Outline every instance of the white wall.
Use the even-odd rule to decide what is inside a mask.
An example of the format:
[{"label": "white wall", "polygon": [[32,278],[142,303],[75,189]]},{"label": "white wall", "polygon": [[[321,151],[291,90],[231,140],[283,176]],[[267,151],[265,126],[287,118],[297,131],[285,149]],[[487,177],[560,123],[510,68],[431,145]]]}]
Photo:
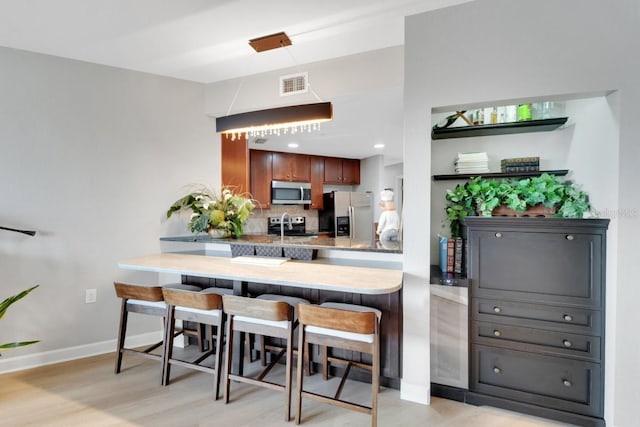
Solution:
[{"label": "white wall", "polygon": [[[619,91],[607,98],[614,122],[618,124],[619,140],[599,141],[608,148],[607,162],[617,157],[619,167],[603,171],[591,169],[582,176],[590,185],[600,176],[609,185],[614,214],[608,236],[608,270],[616,274],[607,282],[607,339],[605,401],[605,417],[609,425],[626,426],[636,425],[635,405],[640,399],[640,392],[635,380],[640,377],[638,336],[634,325],[640,324],[640,313],[635,306],[640,297],[640,288],[635,285],[635,242],[640,236],[640,204],[635,186],[640,177],[637,161],[640,155],[637,139],[639,133],[640,99],[638,44],[640,37],[640,4],[634,0],[567,0],[563,1],[483,0],[410,17],[406,20],[405,61],[405,236],[404,240],[405,300],[405,333],[403,353],[403,384],[417,401],[429,383],[429,358],[426,334],[419,335],[420,331],[428,330],[427,266],[430,258],[429,222],[424,220],[424,213],[430,211],[430,201],[422,195],[431,183],[430,137],[431,110],[437,107],[488,103],[493,100],[520,100],[566,94],[583,94],[613,90]],[[576,157],[567,163],[581,163]]]},{"label": "white wall", "polygon": [[[187,232],[179,218],[163,223],[163,217],[169,205],[184,193],[184,185],[198,182],[219,187],[219,144],[212,119],[204,116],[204,85],[4,48],[0,50],[0,226],[38,230],[35,238],[0,230],[0,299],[36,284],[41,287],[11,308],[0,323],[0,342],[31,339],[42,340],[36,345],[2,352],[0,372],[114,349],[119,308],[112,286],[113,280],[151,280],[118,269],[117,262],[128,257],[160,251],[159,236]],[[134,324],[133,334],[160,330],[158,322]],[[97,289],[97,303],[84,304],[85,289]]]}]

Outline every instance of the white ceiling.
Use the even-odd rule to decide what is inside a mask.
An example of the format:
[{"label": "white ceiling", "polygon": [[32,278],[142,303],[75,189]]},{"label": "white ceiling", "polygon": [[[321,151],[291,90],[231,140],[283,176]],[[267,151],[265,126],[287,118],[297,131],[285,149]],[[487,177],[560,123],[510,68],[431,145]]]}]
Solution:
[{"label": "white ceiling", "polygon": [[[290,67],[293,56],[298,65],[404,44],[404,16],[465,2],[469,0],[326,0],[315,2],[300,0],[10,0],[0,0],[0,45],[25,50],[204,83],[213,82]],[[357,114],[362,109],[334,106],[335,111],[343,110],[348,116],[343,120],[344,126],[354,125],[353,129],[333,130],[337,132],[356,134],[351,142],[363,158],[371,155],[371,133],[376,134],[376,125],[399,133],[395,139],[401,145],[402,114],[401,92],[387,99],[343,101],[354,105],[374,102],[389,120],[384,123],[368,121],[368,135],[363,135],[356,124],[365,121]],[[285,30],[293,44],[288,49],[291,55],[270,55],[268,51],[258,54],[248,45],[248,40]],[[386,151],[402,151],[399,145],[385,150],[385,159],[389,155]]]}]

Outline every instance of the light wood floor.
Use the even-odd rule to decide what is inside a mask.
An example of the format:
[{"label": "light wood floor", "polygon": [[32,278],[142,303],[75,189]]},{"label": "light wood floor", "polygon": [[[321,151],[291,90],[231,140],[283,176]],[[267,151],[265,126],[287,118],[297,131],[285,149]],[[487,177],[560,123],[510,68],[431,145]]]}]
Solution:
[{"label": "light wood floor", "polygon": [[[17,372],[0,375],[0,425],[5,426],[222,426],[295,426],[295,422],[284,423],[283,397],[281,393],[244,384],[232,383],[229,404],[225,405],[223,400],[213,401],[211,375],[174,366],[172,370],[172,383],[166,387],[160,386],[160,366],[157,362],[125,354],[124,369],[120,375],[113,374],[114,353]],[[558,423],[488,407],[477,407],[443,399],[432,398],[432,404],[428,406],[400,400],[398,390],[382,389],[379,395],[379,426],[450,426],[499,427],[560,426]],[[370,422],[369,416],[313,401],[303,400],[302,426],[367,426]],[[369,391],[368,384],[349,382],[352,389],[347,392],[367,396]],[[320,386],[320,375],[314,375],[309,378],[309,386]]]}]

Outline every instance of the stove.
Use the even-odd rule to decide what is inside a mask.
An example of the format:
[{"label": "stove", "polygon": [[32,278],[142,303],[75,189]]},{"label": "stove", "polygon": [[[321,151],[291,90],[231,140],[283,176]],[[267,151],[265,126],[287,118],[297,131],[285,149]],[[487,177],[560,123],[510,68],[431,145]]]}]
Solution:
[{"label": "stove", "polygon": [[[306,233],[306,218],[303,216],[291,216],[289,222],[289,217],[284,217],[284,236],[304,236]],[[281,235],[281,217],[268,217],[268,234],[274,234]]]}]

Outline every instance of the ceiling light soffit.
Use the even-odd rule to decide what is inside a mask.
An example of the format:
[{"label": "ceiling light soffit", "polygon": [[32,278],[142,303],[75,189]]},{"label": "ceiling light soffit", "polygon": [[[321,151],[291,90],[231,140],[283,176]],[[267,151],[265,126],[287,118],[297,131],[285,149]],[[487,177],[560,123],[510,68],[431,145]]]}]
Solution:
[{"label": "ceiling light soffit", "polygon": [[[320,123],[332,120],[333,116],[332,104],[328,102],[322,102],[274,108],[230,115],[231,109],[242,85],[241,83],[226,116],[216,118],[216,131],[224,134],[232,140],[239,138],[243,135],[247,137],[264,137],[269,135],[294,134],[298,132],[309,132],[319,130]],[[281,32],[250,40],[249,44],[258,52],[289,46],[293,43],[284,32]],[[319,97],[312,91],[316,98],[321,101]]]}]

